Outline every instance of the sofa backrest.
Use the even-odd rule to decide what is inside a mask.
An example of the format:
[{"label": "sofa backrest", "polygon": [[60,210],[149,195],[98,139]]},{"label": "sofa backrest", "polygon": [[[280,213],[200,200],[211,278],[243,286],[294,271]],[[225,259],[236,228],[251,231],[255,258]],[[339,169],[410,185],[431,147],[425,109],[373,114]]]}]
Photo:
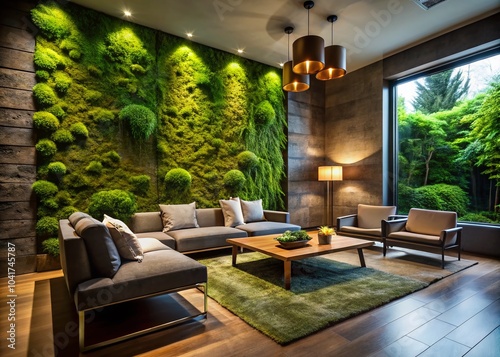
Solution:
[{"label": "sofa backrest", "polygon": [[358,227],[368,229],[381,228],[381,220],[387,220],[390,215],[396,214],[396,206],[376,206],[372,205],[358,204],[357,218],[358,222]]},{"label": "sofa backrest", "polygon": [[415,208],[411,208],[408,215],[408,218],[405,229],[410,232],[439,236],[442,230],[456,227],[457,223],[457,216],[456,212],[447,211],[429,210]]},{"label": "sofa backrest", "polygon": [[[130,225],[131,230],[135,233],[155,232],[159,232],[163,231],[163,222],[159,211],[152,212],[142,212],[134,214],[131,218]],[[220,226],[224,226],[224,218],[221,208],[200,208],[195,210],[198,224],[201,227]]]},{"label": "sofa backrest", "polygon": [[224,226],[224,218],[223,213],[221,208],[200,208],[196,209],[196,213],[198,225],[201,227],[220,226]]}]

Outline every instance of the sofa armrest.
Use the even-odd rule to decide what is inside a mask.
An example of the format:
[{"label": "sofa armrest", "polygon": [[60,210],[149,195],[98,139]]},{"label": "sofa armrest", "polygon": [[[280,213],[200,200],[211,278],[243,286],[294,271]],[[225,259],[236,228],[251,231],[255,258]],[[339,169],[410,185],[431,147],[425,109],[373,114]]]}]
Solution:
[{"label": "sofa armrest", "polygon": [[405,219],[409,218],[408,217],[408,215],[404,215],[397,214],[393,215],[389,215],[388,220]]},{"label": "sofa armrest", "polygon": [[276,222],[286,223],[290,223],[290,216],[289,212],[282,211],[264,210],[264,215],[266,219],[266,220]]},{"label": "sofa armrest", "polygon": [[406,226],[407,218],[402,218],[404,219],[390,220],[382,220],[381,223],[382,233],[382,237],[386,237],[392,233],[395,232],[403,230]]},{"label": "sofa armrest", "polygon": [[349,215],[337,217],[337,230],[340,230],[342,226],[352,226],[357,227],[358,225],[357,218],[357,214],[352,214],[350,215]]},{"label": "sofa armrest", "polygon": [[460,246],[461,244],[461,235],[463,227],[453,227],[455,228],[446,229],[442,231],[440,236],[441,240],[443,243],[444,247],[451,245],[455,245],[456,244]]}]

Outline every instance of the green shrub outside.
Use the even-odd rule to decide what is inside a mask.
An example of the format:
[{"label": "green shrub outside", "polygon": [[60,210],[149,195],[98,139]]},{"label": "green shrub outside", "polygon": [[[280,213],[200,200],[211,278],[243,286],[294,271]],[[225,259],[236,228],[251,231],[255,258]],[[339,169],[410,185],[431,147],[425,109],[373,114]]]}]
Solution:
[{"label": "green shrub outside", "polygon": [[240,170],[250,171],[256,168],[259,164],[259,160],[257,156],[253,152],[249,151],[244,151],[237,155],[238,168],[239,166]]},{"label": "green shrub outside", "polygon": [[70,129],[70,133],[76,137],[79,137],[88,138],[89,134],[89,132],[87,128],[84,123],[78,122],[71,125],[69,131]]},{"label": "green shrub outside", "polygon": [[38,142],[35,146],[36,151],[41,155],[45,157],[50,157],[54,155],[57,151],[57,147],[55,143],[52,140],[48,139],[42,139],[38,141]]},{"label": "green shrub outside", "polygon": [[33,88],[33,94],[37,103],[41,106],[44,107],[48,107],[55,104],[57,101],[57,97],[53,90],[48,84],[44,83],[37,83]]},{"label": "green shrub outside", "polygon": [[34,126],[38,129],[46,131],[53,131],[57,130],[60,124],[58,118],[57,120],[56,116],[49,112],[45,111],[38,111],[33,114],[33,120]]},{"label": "green shrub outside", "polygon": [[258,104],[255,110],[254,117],[255,123],[263,125],[267,125],[273,122],[276,118],[276,113],[273,107],[269,101],[265,100]]},{"label": "green shrub outside", "polygon": [[157,123],[155,114],[148,108],[144,106],[135,104],[132,104],[127,106],[121,110],[119,115],[120,119],[129,123],[131,130],[132,135],[135,139],[140,140],[145,140],[149,139],[149,138],[156,128]]},{"label": "green shrub outside", "polygon": [[42,251],[54,257],[58,257],[60,252],[59,247],[59,242],[58,238],[49,238],[43,241],[42,242]]},{"label": "green shrub outside", "polygon": [[32,189],[35,194],[40,200],[44,200],[56,195],[58,192],[58,187],[53,183],[49,181],[43,180],[37,180],[39,181],[35,181],[32,185]]},{"label": "green shrub outside", "polygon": [[37,234],[41,236],[53,236],[58,234],[58,220],[54,217],[46,216],[41,218],[37,221],[35,229]]},{"label": "green shrub outside", "polygon": [[495,223],[495,221],[489,218],[481,213],[468,213],[458,218],[461,221],[475,222],[488,223]]},{"label": "green shrub outside", "polygon": [[48,165],[48,170],[49,174],[56,176],[60,176],[66,174],[67,170],[66,166],[61,162],[53,162]]},{"label": "green shrub outside", "polygon": [[117,190],[101,191],[92,195],[90,199],[89,209],[88,210],[90,215],[97,219],[102,220],[104,214],[105,214],[123,221],[128,221],[130,217],[134,214],[137,208],[135,198],[133,194],[122,190],[116,189]]},{"label": "green shrub outside", "polygon": [[187,191],[191,185],[192,181],[191,175],[185,169],[179,168],[169,170],[165,176],[165,184],[168,189],[176,190],[181,191]]},{"label": "green shrub outside", "polygon": [[70,144],[74,142],[74,138],[70,131],[66,129],[58,129],[57,131],[53,133],[51,137],[54,142],[65,145],[66,144]]},{"label": "green shrub outside", "polygon": [[398,213],[408,213],[411,208],[421,208],[426,209],[452,211],[456,212],[459,217],[466,214],[469,202],[466,193],[458,186],[443,184],[429,185],[416,188],[412,188],[400,183],[398,186]]}]

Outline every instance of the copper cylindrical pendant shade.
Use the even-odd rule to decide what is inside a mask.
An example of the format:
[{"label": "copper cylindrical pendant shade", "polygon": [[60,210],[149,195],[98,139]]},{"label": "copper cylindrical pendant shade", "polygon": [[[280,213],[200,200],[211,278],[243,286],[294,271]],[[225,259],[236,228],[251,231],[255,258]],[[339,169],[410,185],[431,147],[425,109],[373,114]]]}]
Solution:
[{"label": "copper cylindrical pendant shade", "polygon": [[316,74],[316,78],[320,80],[328,80],[343,77],[347,73],[346,68],[346,50],[344,47],[337,45],[333,45],[325,48],[325,55],[326,61],[324,69]]},{"label": "copper cylindrical pendant shade", "polygon": [[289,61],[284,64],[283,69],[283,90],[290,92],[300,92],[305,91],[309,88],[310,84],[309,76],[297,74],[292,71],[292,61]]},{"label": "copper cylindrical pendant shade", "polygon": [[313,35],[307,35],[296,40],[293,44],[293,72],[300,74],[313,74],[322,70],[325,64],[324,41],[321,37]]}]

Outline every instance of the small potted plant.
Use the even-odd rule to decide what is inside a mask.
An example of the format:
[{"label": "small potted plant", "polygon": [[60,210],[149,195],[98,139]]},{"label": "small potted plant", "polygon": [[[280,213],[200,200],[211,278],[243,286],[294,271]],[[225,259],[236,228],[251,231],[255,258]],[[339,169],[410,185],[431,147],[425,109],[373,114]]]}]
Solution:
[{"label": "small potted plant", "polygon": [[322,245],[331,244],[331,240],[333,236],[333,235],[337,235],[334,229],[327,226],[321,226],[320,228],[319,226],[318,237],[318,241],[320,245]]},{"label": "small potted plant", "polygon": [[307,242],[312,239],[305,230],[301,230],[293,232],[287,230],[281,235],[275,238],[273,238],[279,242],[281,247],[289,249],[301,247],[307,245]]}]

